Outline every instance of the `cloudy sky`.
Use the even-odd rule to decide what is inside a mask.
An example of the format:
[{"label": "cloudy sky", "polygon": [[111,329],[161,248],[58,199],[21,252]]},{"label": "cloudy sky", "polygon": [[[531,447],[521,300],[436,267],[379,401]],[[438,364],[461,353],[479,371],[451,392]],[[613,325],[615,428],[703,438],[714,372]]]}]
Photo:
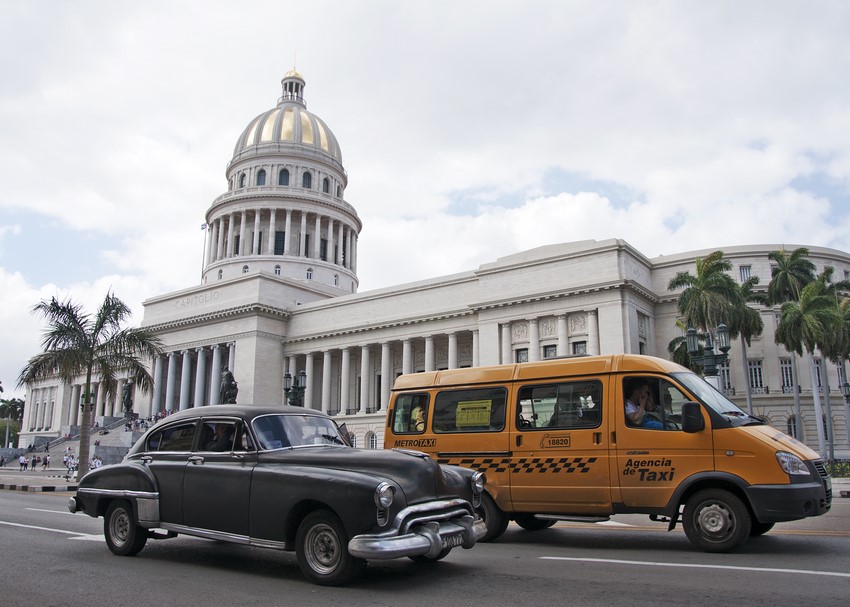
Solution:
[{"label": "cloudy sky", "polygon": [[141,323],[144,299],[200,283],[204,211],[226,189],[225,170],[237,138],[254,116],[276,105],[282,75],[294,66],[306,77],[306,104],[337,134],[350,182],[345,196],[363,220],[359,251],[361,291],[473,269],[501,256],[548,243],[622,237],[649,256],[736,244],[796,243],[850,249],[850,4],[839,1],[528,1],[218,1],[4,1],[0,32],[0,304],[0,378],[9,397],[28,358],[39,351],[43,322],[29,311],[43,297],[72,298],[92,311],[109,289],[134,309],[134,324]]}]

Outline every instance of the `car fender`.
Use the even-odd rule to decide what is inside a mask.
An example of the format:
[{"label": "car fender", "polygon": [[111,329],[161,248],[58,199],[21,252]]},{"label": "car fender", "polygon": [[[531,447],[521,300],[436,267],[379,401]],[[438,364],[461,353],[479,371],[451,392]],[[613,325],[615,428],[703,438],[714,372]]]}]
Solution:
[{"label": "car fender", "polygon": [[124,499],[131,502],[137,524],[144,527],[156,527],[159,523],[159,490],[154,476],[146,466],[135,462],[125,462],[120,464],[102,467],[91,471],[82,478],[78,485],[76,498],[81,510],[93,517],[103,516],[110,503],[116,499]]}]

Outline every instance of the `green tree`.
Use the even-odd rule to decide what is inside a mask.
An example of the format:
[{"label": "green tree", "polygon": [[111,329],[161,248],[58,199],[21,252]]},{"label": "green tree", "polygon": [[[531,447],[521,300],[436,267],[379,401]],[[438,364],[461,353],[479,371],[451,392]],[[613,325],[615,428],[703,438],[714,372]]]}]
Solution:
[{"label": "green tree", "polygon": [[753,411],[747,349],[751,344],[752,338],[761,335],[764,329],[764,324],[760,312],[749,305],[751,303],[762,305],[768,305],[767,297],[755,291],[754,287],[759,284],[759,277],[753,275],[741,284],[736,286],[737,291],[729,324],[730,336],[734,338],[740,337],[741,356],[745,381],[747,412],[753,416]]},{"label": "green tree", "polygon": [[[18,421],[22,418],[24,407],[24,401],[19,398],[12,398],[10,399],[0,399],[0,419],[3,419],[4,427],[2,431],[4,439],[3,447],[8,447],[10,441],[15,444],[17,443],[17,438],[19,427]],[[12,422],[15,422],[14,428]]]},{"label": "green tree", "polygon": [[[789,252],[783,246],[779,250],[771,251],[767,257],[773,262],[771,272],[771,280],[768,286],[768,299],[771,305],[780,306],[789,301],[799,301],[802,290],[805,286],[815,280],[815,265],[808,259],[809,249],[805,247],[801,247]],[[796,352],[789,350],[791,357],[792,384],[795,412],[796,437],[803,438],[803,433],[799,385],[797,374]]]},{"label": "green tree", "polygon": [[[118,385],[116,379],[119,372],[133,379],[137,387],[146,393],[154,382],[142,361],[161,354],[161,340],[144,328],[121,328],[131,313],[129,306],[109,292],[94,315],[85,314],[81,306],[70,301],[60,302],[55,298],[43,300],[32,308],[32,312],[41,315],[48,323],[42,342],[44,352],[31,358],[19,376],[19,386],[56,376],[64,382],[70,382],[80,375],[85,375],[82,403],[90,403],[92,378],[97,377],[107,396],[113,394]],[[79,478],[88,471],[92,411],[90,406],[83,406],[82,410],[79,461]]]},{"label": "green tree", "polygon": [[692,327],[714,336],[714,331],[719,324],[724,323],[729,325],[738,299],[737,283],[727,272],[733,268],[731,262],[723,257],[723,251],[716,251],[703,258],[696,258],[696,271],[693,275],[688,271],[679,272],[668,284],[668,290],[673,291],[682,289],[678,302],[678,308],[686,325]]},{"label": "green tree", "polygon": [[809,355],[811,380],[813,388],[813,399],[818,437],[819,450],[822,457],[826,458],[825,436],[822,422],[823,414],[820,400],[816,367],[814,353],[822,343],[826,343],[832,333],[840,330],[841,320],[834,299],[829,292],[826,283],[820,280],[816,280],[803,287],[799,301],[788,301],[782,305],[779,325],[776,332],[775,340],[789,351],[802,356],[804,348]]}]

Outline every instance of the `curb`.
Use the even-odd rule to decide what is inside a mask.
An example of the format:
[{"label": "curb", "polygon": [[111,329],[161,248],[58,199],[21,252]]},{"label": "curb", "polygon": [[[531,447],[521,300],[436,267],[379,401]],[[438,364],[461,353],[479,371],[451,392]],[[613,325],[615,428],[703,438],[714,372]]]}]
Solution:
[{"label": "curb", "polygon": [[29,485],[5,484],[0,484],[0,490],[26,491],[27,492],[56,492],[77,491],[77,485],[59,486]]}]

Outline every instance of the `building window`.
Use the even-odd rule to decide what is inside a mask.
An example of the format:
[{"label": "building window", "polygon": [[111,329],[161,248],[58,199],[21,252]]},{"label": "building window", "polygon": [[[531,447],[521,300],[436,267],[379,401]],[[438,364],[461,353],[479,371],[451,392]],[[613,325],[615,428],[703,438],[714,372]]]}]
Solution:
[{"label": "building window", "polygon": [[280,274],[281,276],[281,266],[279,265],[275,265],[274,268],[274,274],[279,276]]},{"label": "building window", "polygon": [[262,247],[263,241],[263,232],[258,232],[260,233],[255,235],[255,239],[257,244],[257,248],[255,252],[254,253],[258,255],[262,254],[263,246]]},{"label": "building window", "polygon": [[240,255],[241,236],[238,234],[234,236],[234,255]]},{"label": "building window", "polygon": [[373,432],[369,432],[367,436],[368,444],[368,449],[378,449],[377,435]]},{"label": "building window", "polygon": [[515,355],[515,361],[518,363],[524,363],[529,361],[528,353],[528,348],[523,348],[521,349],[517,349]]},{"label": "building window", "polygon": [[246,179],[246,174],[244,173],[240,175],[239,184],[240,189],[245,187]]},{"label": "building window", "polygon": [[730,369],[728,361],[718,366],[718,372],[720,391],[726,395],[734,395],[734,390],[732,386]]},{"label": "building window", "polygon": [[307,280],[311,280],[313,277],[313,270],[312,268],[308,268],[306,274],[306,278]]},{"label": "building window", "polygon": [[278,180],[278,185],[283,186],[289,186],[289,177],[290,175],[288,169],[284,169],[280,170]]},{"label": "building window", "polygon": [[262,168],[257,174],[256,181],[256,185],[259,186],[264,186],[266,183],[266,171]]},{"label": "building window", "polygon": [[822,359],[815,359],[815,365],[817,380],[817,388],[819,389],[823,387],[822,378],[822,367],[823,369]]},{"label": "building window", "polygon": [[242,268],[242,273],[245,274],[249,272],[249,267],[248,265],[244,265]]},{"label": "building window", "polygon": [[545,359],[549,358],[553,358],[557,356],[557,345],[544,345],[543,348],[543,358]]},{"label": "building window", "polygon": [[762,360],[748,360],[748,367],[750,383],[750,386],[754,394],[761,394],[765,393]]},{"label": "building window", "polygon": [[220,269],[218,272],[218,280],[221,280],[223,277],[223,270]]},{"label": "building window", "polygon": [[[336,195],[337,197],[341,197],[341,187],[339,186],[337,186],[336,191]],[[850,278],[846,279],[849,280],[850,280]]]},{"label": "building window", "polygon": [[285,231],[275,231],[274,255],[284,255],[285,239]]},{"label": "building window", "polygon": [[320,254],[319,258],[323,261],[327,261],[327,257],[328,243],[327,239],[320,239]]},{"label": "building window", "polygon": [[740,265],[739,268],[740,275],[740,279],[742,283],[748,281],[751,276],[751,265]]},{"label": "building window", "polygon": [[587,341],[579,341],[572,344],[572,351],[573,355],[587,355]]},{"label": "building window", "polygon": [[306,234],[305,236],[304,243],[304,256],[309,258],[310,254],[310,234]]},{"label": "building window", "polygon": [[324,178],[322,184],[322,189],[323,193],[329,193],[330,189],[330,183],[328,178]]},{"label": "building window", "polygon": [[786,426],[787,434],[793,438],[797,438],[796,416],[793,414],[788,417]]},{"label": "building window", "polygon": [[639,347],[639,354],[642,355],[646,355],[647,353],[646,343],[642,341],[638,343]]},{"label": "building window", "polygon": [[793,393],[793,380],[792,361],[788,358],[780,358],[780,370],[783,393]]},{"label": "building window", "polygon": [[339,276],[340,275],[336,274],[334,276],[334,286],[339,286]]},{"label": "building window", "polygon": [[310,173],[309,172],[305,172],[302,177],[302,187],[305,189],[311,189],[312,187],[312,177]]}]

